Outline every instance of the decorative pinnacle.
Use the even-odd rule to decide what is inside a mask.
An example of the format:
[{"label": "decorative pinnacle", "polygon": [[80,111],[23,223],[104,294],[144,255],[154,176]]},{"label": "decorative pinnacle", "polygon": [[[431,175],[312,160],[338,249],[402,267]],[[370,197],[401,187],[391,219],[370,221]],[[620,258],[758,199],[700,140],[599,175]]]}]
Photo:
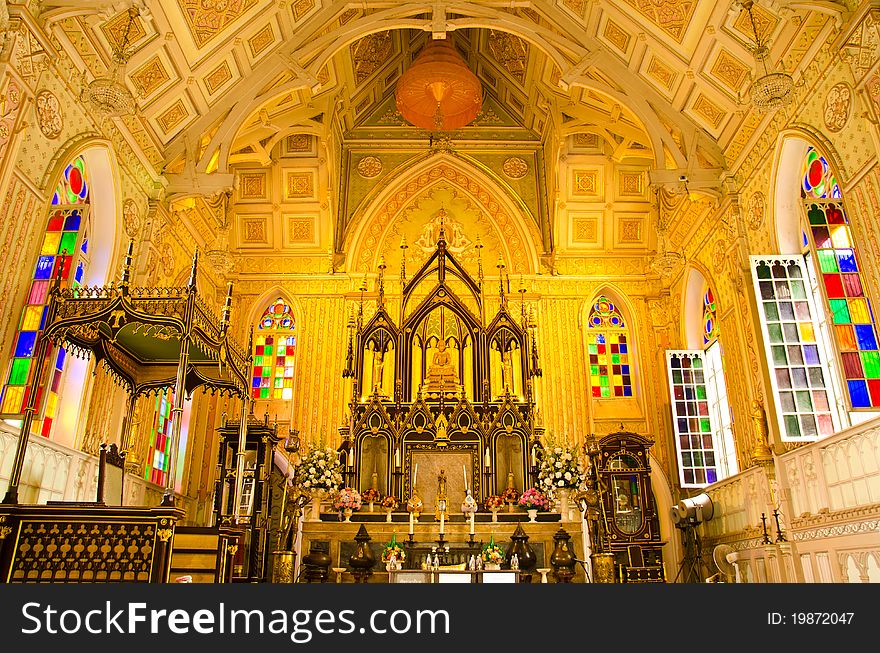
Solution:
[{"label": "decorative pinnacle", "polygon": [[405,236],[404,234],[401,239],[400,247],[401,251],[401,267],[400,271],[401,283],[401,287],[405,286],[406,278],[406,251],[408,247]]},{"label": "decorative pinnacle", "polygon": [[198,267],[199,250],[197,246],[194,251],[191,270],[191,274],[188,285],[189,289],[196,290],[196,283]]},{"label": "decorative pinnacle", "polygon": [[126,255],[124,260],[120,284],[120,288],[124,294],[127,294],[128,288],[130,281],[130,274],[132,263],[134,239],[129,239]]},{"label": "decorative pinnacle", "polygon": [[221,333],[225,333],[228,327],[231,311],[232,294],[233,288],[233,284],[231,281],[227,283],[227,291],[224,306],[222,312],[220,327]]}]

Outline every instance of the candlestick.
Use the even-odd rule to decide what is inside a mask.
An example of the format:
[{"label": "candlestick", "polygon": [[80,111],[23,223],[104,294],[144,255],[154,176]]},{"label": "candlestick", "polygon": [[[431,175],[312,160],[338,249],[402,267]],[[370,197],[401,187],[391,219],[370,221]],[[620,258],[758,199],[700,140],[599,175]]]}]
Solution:
[{"label": "candlestick", "polygon": [[491,460],[489,451],[489,447],[487,446],[485,450],[485,466],[487,469],[491,467]]},{"label": "candlestick", "polygon": [[475,513],[473,510],[470,514],[470,528],[469,533],[472,537],[474,534],[474,529]]},{"label": "candlestick", "polygon": [[400,449],[396,447],[395,454],[395,465],[396,469],[401,467],[400,456]]},{"label": "candlestick", "polygon": [[409,535],[413,536],[414,532],[414,518],[413,513],[414,512],[410,511],[409,516]]},{"label": "candlestick", "polygon": [[353,467],[353,463],[354,453],[353,448],[350,448],[348,454],[348,467]]}]

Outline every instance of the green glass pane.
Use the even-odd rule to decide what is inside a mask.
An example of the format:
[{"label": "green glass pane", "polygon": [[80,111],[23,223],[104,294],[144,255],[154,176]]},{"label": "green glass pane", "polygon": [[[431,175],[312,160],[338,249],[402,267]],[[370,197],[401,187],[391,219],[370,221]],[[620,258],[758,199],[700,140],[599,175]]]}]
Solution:
[{"label": "green glass pane", "polygon": [[603,387],[601,390],[601,396],[604,398],[608,398],[611,396],[610,393],[610,389],[607,387]]},{"label": "green glass pane", "polygon": [[838,272],[838,262],[833,250],[820,250],[816,252],[819,259],[820,269],[823,273]]},{"label": "green glass pane", "polygon": [[277,378],[275,379],[274,380],[274,388],[279,388],[277,389],[283,388],[283,378]]},{"label": "green glass pane", "polygon": [[874,351],[861,352],[862,363],[864,368],[865,377],[871,379],[880,378],[880,352]]},{"label": "green glass pane", "polygon": [[790,284],[791,292],[793,299],[806,299],[806,291],[805,286],[803,281],[796,281],[792,280]]},{"label": "green glass pane", "polygon": [[674,384],[678,384],[682,383],[682,375],[680,371],[676,370],[675,369],[672,373],[673,382]]},{"label": "green glass pane", "polygon": [[775,302],[765,302],[764,304],[765,316],[768,321],[779,321],[779,316],[778,307]]},{"label": "green glass pane", "polygon": [[273,354],[273,347],[270,345],[266,345],[265,347],[264,345],[263,355],[266,356],[272,356]]},{"label": "green glass pane", "polygon": [[811,398],[809,391],[799,391],[795,393],[798,411],[803,412],[811,412],[813,408]]},{"label": "green glass pane", "polygon": [[808,219],[811,225],[822,225],[827,224],[827,220],[824,211],[817,205],[812,205],[812,208],[808,212]]},{"label": "green glass pane", "polygon": [[710,420],[707,418],[700,418],[700,431],[703,433],[710,433],[711,429]]},{"label": "green glass pane", "polygon": [[771,278],[771,272],[769,266],[763,264],[756,267],[757,277],[760,279],[767,279]]},{"label": "green glass pane", "polygon": [[589,344],[588,347],[590,355],[591,354],[597,354],[598,352],[597,345],[593,344]]},{"label": "green glass pane", "polygon": [[620,364],[620,355],[618,354],[612,354],[612,364]]},{"label": "green glass pane", "polygon": [[271,376],[271,370],[272,370],[271,366],[264,366],[261,372],[263,377],[267,377]]},{"label": "green glass pane", "polygon": [[707,395],[706,391],[706,387],[703,385],[697,385],[696,388],[696,397],[701,400],[705,400]]},{"label": "green glass pane", "polygon": [[772,346],[772,351],[773,361],[774,365],[787,365],[788,361],[785,346]]},{"label": "green glass pane", "polygon": [[28,374],[31,362],[31,358],[17,358],[19,359],[14,359],[9,379],[9,385],[26,385]]},{"label": "green glass pane", "polygon": [[269,398],[270,389],[268,388],[262,388],[260,391],[260,397],[261,399],[265,399]]},{"label": "green glass pane", "polygon": [[845,299],[831,299],[829,303],[833,318],[834,324],[850,324],[851,320],[848,306]]},{"label": "green glass pane", "polygon": [[782,329],[781,325],[777,324],[768,324],[768,330],[769,338],[771,343],[782,343],[783,341]]},{"label": "green glass pane", "polygon": [[610,385],[609,378],[608,376],[603,376],[601,377],[600,378],[600,384],[605,390]]},{"label": "green glass pane", "polygon": [[263,357],[261,356],[255,356],[254,359],[254,366],[262,366],[263,364]]},{"label": "green glass pane", "polygon": [[72,255],[75,250],[77,236],[77,232],[65,232],[62,237],[59,246],[58,252],[59,254],[66,251],[68,255]]},{"label": "green glass pane", "polygon": [[800,426],[796,415],[786,415],[784,420],[787,437],[798,438],[801,436]]}]

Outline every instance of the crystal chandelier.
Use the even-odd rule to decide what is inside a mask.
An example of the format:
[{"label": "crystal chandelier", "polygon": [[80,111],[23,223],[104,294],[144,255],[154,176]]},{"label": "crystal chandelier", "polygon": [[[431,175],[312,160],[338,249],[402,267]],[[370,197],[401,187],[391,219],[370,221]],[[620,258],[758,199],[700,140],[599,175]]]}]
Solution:
[{"label": "crystal chandelier", "polygon": [[125,85],[124,78],[125,65],[131,56],[127,49],[133,24],[139,14],[139,10],[133,6],[128,11],[128,21],[120,44],[111,46],[113,50],[111,67],[104,76],[96,77],[83,92],[84,99],[102,116],[113,117],[129,115],[135,112],[136,104],[134,97]]},{"label": "crystal chandelier", "polygon": [[662,188],[658,188],[656,192],[657,196],[657,234],[658,240],[657,253],[649,263],[650,269],[664,279],[668,279],[674,276],[685,264],[685,258],[681,253],[667,250],[666,236],[668,227],[663,208],[665,203],[668,209],[674,207],[665,197],[661,197]]},{"label": "crystal chandelier", "polygon": [[752,11],[754,3],[752,0],[745,0],[741,5],[748,13],[755,40],[755,45],[751,50],[755,60],[756,68],[756,76],[752,83],[750,91],[750,98],[753,105],[762,112],[769,112],[786,106],[791,102],[794,83],[793,78],[785,72],[770,72],[771,68],[769,60],[770,53],[766,43],[762,43],[758,34]]}]

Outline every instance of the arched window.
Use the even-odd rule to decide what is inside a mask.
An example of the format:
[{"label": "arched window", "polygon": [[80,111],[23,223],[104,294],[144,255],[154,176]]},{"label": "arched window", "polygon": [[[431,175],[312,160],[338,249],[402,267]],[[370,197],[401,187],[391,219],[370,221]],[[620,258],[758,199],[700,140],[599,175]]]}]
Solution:
[{"label": "arched window", "polygon": [[633,397],[630,350],[627,328],[623,317],[617,308],[605,295],[601,295],[596,300],[589,314],[587,332],[591,390],[593,398]]},{"label": "arched window", "polygon": [[[90,189],[89,174],[83,156],[79,156],[66,167],[53,196],[35,268],[32,275],[13,350],[13,354],[0,401],[0,414],[5,417],[20,417],[27,404],[27,384],[36,351],[37,334],[44,328],[48,301],[48,292],[53,278],[57,275],[62,253],[65,267],[60,271],[63,283],[75,288],[82,283],[89,261],[88,223],[90,216]],[[50,347],[44,368],[40,372],[36,403],[37,411],[33,426],[33,432],[49,437],[58,412],[59,392],[66,359],[66,351],[62,348]]]},{"label": "arched window", "polygon": [[814,258],[815,273],[830,323],[828,331],[839,355],[845,395],[852,410],[880,408],[880,354],[875,323],[871,306],[865,292],[857,248],[843,203],[840,188],[826,160],[816,149],[810,147],[804,160],[801,195],[804,201],[808,243]]},{"label": "arched window", "polygon": [[293,395],[294,362],[296,346],[295,323],[290,307],[283,298],[278,297],[265,310],[259,321],[254,340],[252,383],[252,399],[292,400]]},{"label": "arched window", "polygon": [[718,309],[714,291],[696,270],[692,270],[684,308],[701,326],[699,335],[692,333],[688,343],[701,349],[667,351],[667,363],[681,487],[703,487],[737,473],[738,469],[732,427],[732,414],[729,406],[723,368],[723,357],[717,315]]}]

